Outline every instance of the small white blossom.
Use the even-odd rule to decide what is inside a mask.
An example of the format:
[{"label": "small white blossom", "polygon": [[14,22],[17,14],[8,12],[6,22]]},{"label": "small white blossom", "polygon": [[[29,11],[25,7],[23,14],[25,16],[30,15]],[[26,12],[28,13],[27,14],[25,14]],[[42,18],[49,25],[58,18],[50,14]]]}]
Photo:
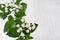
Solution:
[{"label": "small white blossom", "polygon": [[26,30],[27,33],[29,33],[29,30]]},{"label": "small white blossom", "polygon": [[10,11],[12,11],[12,8],[10,8]]},{"label": "small white blossom", "polygon": [[24,22],[21,26],[24,27],[25,27],[25,26]]},{"label": "small white blossom", "polygon": [[8,10],[8,8],[5,8],[5,10]]},{"label": "small white blossom", "polygon": [[19,30],[22,31],[22,28],[20,26]]},{"label": "small white blossom", "polygon": [[33,26],[32,28],[34,31],[35,26]]},{"label": "small white blossom", "polygon": [[4,6],[5,5],[1,5],[2,9]]},{"label": "small white blossom", "polygon": [[16,8],[13,8],[13,10],[16,10]]},{"label": "small white blossom", "polygon": [[22,31],[21,36],[25,36],[23,32]]},{"label": "small white blossom", "polygon": [[16,12],[19,12],[19,9],[16,9]]},{"label": "small white blossom", "polygon": [[14,7],[18,8],[17,4],[16,6],[15,4]]},{"label": "small white blossom", "polygon": [[33,28],[29,27],[29,31],[30,30]]},{"label": "small white blossom", "polygon": [[8,11],[9,10],[5,10],[6,14]]},{"label": "small white blossom", "polygon": [[27,23],[25,27],[28,28],[30,27],[30,24]]},{"label": "small white blossom", "polygon": [[18,32],[20,32],[19,28],[17,31]]},{"label": "small white blossom", "polygon": [[22,28],[20,28],[16,31],[19,32],[23,31],[22,30]]},{"label": "small white blossom", "polygon": [[14,4],[16,1],[17,0],[14,0]]},{"label": "small white blossom", "polygon": [[20,27],[18,23],[17,27]]},{"label": "small white blossom", "polygon": [[23,5],[19,5],[19,8],[23,7],[21,6]]},{"label": "small white blossom", "polygon": [[0,12],[2,12],[1,9]]},{"label": "small white blossom", "polygon": [[26,20],[22,19],[20,20],[23,22]]},{"label": "small white blossom", "polygon": [[4,6],[8,7],[9,6],[8,3]]}]

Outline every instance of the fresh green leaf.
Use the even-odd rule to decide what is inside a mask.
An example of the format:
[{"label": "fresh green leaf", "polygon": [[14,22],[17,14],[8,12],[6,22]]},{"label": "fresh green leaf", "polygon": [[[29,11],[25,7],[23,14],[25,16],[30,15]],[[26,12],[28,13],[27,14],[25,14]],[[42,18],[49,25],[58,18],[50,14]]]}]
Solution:
[{"label": "fresh green leaf", "polygon": [[27,4],[25,3],[21,3],[22,6],[21,9],[24,13],[25,12],[27,7]]},{"label": "fresh green leaf", "polygon": [[15,22],[17,23],[15,24],[20,24],[21,25],[22,24],[21,19],[17,18],[16,18]]},{"label": "fresh green leaf", "polygon": [[5,4],[0,4],[0,10],[4,12],[5,10]]},{"label": "fresh green leaf", "polygon": [[26,35],[25,38],[28,39],[32,39],[34,38],[29,35]]},{"label": "fresh green leaf", "polygon": [[4,13],[0,13],[0,18],[2,18],[3,14]]},{"label": "fresh green leaf", "polygon": [[19,3],[23,0],[16,0],[15,4],[18,5],[19,5]]},{"label": "fresh green leaf", "polygon": [[19,36],[17,40],[24,40],[24,37],[23,36]]},{"label": "fresh green leaf", "polygon": [[39,24],[34,23],[35,25],[34,24],[35,28],[30,30],[30,33],[34,32],[36,29],[38,25]]},{"label": "fresh green leaf", "polygon": [[21,18],[25,16],[26,16],[24,12],[22,11],[24,10],[19,9],[19,12],[15,12],[15,16],[19,18]]},{"label": "fresh green leaf", "polygon": [[16,27],[13,28],[10,28],[7,34],[8,36],[16,38],[15,37],[21,36],[20,35],[21,33],[16,31],[19,29]]},{"label": "fresh green leaf", "polygon": [[7,16],[4,12],[1,18],[3,18],[3,20],[6,19]]},{"label": "fresh green leaf", "polygon": [[11,21],[7,21],[5,24],[4,28],[4,32],[7,32],[10,28],[15,27],[16,23],[12,20]]},{"label": "fresh green leaf", "polygon": [[8,18],[8,20],[14,20],[14,18],[10,15]]},{"label": "fresh green leaf", "polygon": [[23,31],[24,35],[30,35],[30,32],[28,33],[25,31],[29,28],[24,27],[23,29],[25,29]]},{"label": "fresh green leaf", "polygon": [[9,6],[7,8],[8,12],[4,13],[8,15],[11,14],[10,8],[11,9],[13,8]]}]

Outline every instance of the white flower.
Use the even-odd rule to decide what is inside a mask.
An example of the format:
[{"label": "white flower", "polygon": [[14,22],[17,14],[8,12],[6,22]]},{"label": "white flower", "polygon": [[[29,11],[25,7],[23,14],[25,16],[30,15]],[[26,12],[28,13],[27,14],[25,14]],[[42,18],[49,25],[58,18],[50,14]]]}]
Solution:
[{"label": "white flower", "polygon": [[34,30],[35,29],[35,25],[31,28]]},{"label": "white flower", "polygon": [[17,31],[18,32],[20,32],[19,28]]},{"label": "white flower", "polygon": [[7,6],[5,9],[6,10],[8,10]]},{"label": "white flower", "polygon": [[20,28],[16,31],[19,32],[23,31],[22,30],[22,28]]},{"label": "white flower", "polygon": [[22,31],[21,36],[25,36],[23,32]]},{"label": "white flower", "polygon": [[23,22],[26,20],[22,19],[20,20]]},{"label": "white flower", "polygon": [[17,26],[18,27],[20,27],[18,23]]},{"label": "white flower", "polygon": [[14,7],[18,8],[17,4],[16,6],[15,4]]},{"label": "white flower", "polygon": [[4,6],[5,5],[1,5],[2,9]]},{"label": "white flower", "polygon": [[29,31],[30,30],[33,28],[29,27]]},{"label": "white flower", "polygon": [[12,8],[10,8],[10,11],[12,11]]},{"label": "white flower", "polygon": [[9,6],[7,2],[5,6],[8,7]]},{"label": "white flower", "polygon": [[9,3],[9,6],[13,6],[13,4],[11,3]]},{"label": "white flower", "polygon": [[1,9],[0,12],[2,12]]},{"label": "white flower", "polygon": [[16,10],[16,8],[11,9],[14,10]]},{"label": "white flower", "polygon": [[26,30],[27,33],[29,33],[29,30]]},{"label": "white flower", "polygon": [[8,11],[9,10],[5,10],[6,14]]},{"label": "white flower", "polygon": [[16,12],[19,12],[19,9],[16,9]]},{"label": "white flower", "polygon": [[24,27],[25,27],[25,26],[24,22],[21,26]]},{"label": "white flower", "polygon": [[25,27],[28,28],[30,27],[30,24],[27,23]]},{"label": "white flower", "polygon": [[19,8],[23,7],[21,6],[23,5],[19,5]]},{"label": "white flower", "polygon": [[22,31],[22,28],[20,26],[19,30]]},{"label": "white flower", "polygon": [[16,1],[17,0],[14,0],[14,4]]}]

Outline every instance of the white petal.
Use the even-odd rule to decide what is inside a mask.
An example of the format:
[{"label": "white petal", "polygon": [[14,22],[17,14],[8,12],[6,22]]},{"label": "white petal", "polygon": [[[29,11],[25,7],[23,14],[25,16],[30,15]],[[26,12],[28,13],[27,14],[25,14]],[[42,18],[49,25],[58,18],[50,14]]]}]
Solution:
[{"label": "white petal", "polygon": [[27,33],[29,33],[29,30],[26,30]]},{"label": "white petal", "polygon": [[33,26],[32,28],[34,31],[35,26]]},{"label": "white petal", "polygon": [[17,31],[18,32],[20,32],[19,28]]},{"label": "white petal", "polygon": [[18,7],[21,8],[23,6],[21,5]]},{"label": "white petal", "polygon": [[5,10],[5,12],[8,12],[8,10]]},{"label": "white petal", "polygon": [[2,8],[5,6],[1,5]]},{"label": "white petal", "polygon": [[25,24],[20,25],[23,27],[25,27]]},{"label": "white petal", "polygon": [[5,8],[5,10],[8,10],[8,8]]},{"label": "white petal", "polygon": [[22,31],[21,36],[25,36],[23,32]]},{"label": "white petal", "polygon": [[30,26],[30,24],[27,23],[26,26],[28,29]]},{"label": "white petal", "polygon": [[6,6],[7,7],[8,7],[7,3]]},{"label": "white petal", "polygon": [[22,31],[22,28],[19,28],[20,31]]},{"label": "white petal", "polygon": [[11,11],[12,11],[11,7],[10,10]]},{"label": "white petal", "polygon": [[23,22],[26,20],[22,19],[20,20]]},{"label": "white petal", "polygon": [[20,27],[19,23],[17,26],[18,27]]},{"label": "white petal", "polygon": [[2,12],[1,9],[0,12]]},{"label": "white petal", "polygon": [[13,1],[16,2],[16,0]]},{"label": "white petal", "polygon": [[29,31],[30,30],[33,28],[29,27]]},{"label": "white petal", "polygon": [[13,8],[13,10],[16,10],[16,8]]},{"label": "white petal", "polygon": [[17,9],[16,12],[19,12],[19,9]]},{"label": "white petal", "polygon": [[18,8],[17,4],[16,6],[15,4],[14,7]]}]

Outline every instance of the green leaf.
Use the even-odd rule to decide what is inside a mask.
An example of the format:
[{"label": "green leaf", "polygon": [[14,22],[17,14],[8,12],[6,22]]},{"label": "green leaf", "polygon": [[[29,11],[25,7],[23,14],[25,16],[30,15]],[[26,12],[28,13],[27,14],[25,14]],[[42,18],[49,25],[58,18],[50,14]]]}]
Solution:
[{"label": "green leaf", "polygon": [[34,38],[29,35],[26,35],[25,38],[28,39],[32,39]]},{"label": "green leaf", "polygon": [[0,4],[0,9],[2,12],[3,13],[0,12],[0,18],[1,18],[5,19],[7,16],[7,14],[5,14],[5,4]]},{"label": "green leaf", "polygon": [[0,13],[0,18],[2,18],[3,14],[4,13]]},{"label": "green leaf", "polygon": [[21,3],[22,7],[21,6],[21,11],[22,9],[24,13],[25,12],[27,7],[27,4],[25,3]]},{"label": "green leaf", "polygon": [[23,36],[19,36],[17,40],[24,40],[24,37]]},{"label": "green leaf", "polygon": [[1,17],[3,20],[6,19],[7,15],[4,13],[2,13],[2,17]]},{"label": "green leaf", "polygon": [[24,30],[23,31],[24,35],[30,35],[30,32],[28,33],[25,31],[29,29],[25,27],[23,28]]},{"label": "green leaf", "polygon": [[10,9],[13,7],[8,6],[7,8],[8,12],[4,13],[8,15],[12,13],[11,12]]},{"label": "green leaf", "polygon": [[34,32],[36,29],[38,25],[39,24],[34,23],[35,28],[30,30],[30,33]]},{"label": "green leaf", "polygon": [[11,21],[7,21],[5,24],[4,28],[4,32],[7,32],[10,28],[15,27],[16,23],[12,20]]},{"label": "green leaf", "polygon": [[13,28],[10,28],[7,34],[8,36],[16,38],[15,37],[21,36],[20,35],[21,33],[16,31],[19,29],[16,27]]},{"label": "green leaf", "polygon": [[17,23],[15,24],[20,24],[21,25],[22,24],[21,19],[17,18],[16,18],[15,22]]},{"label": "green leaf", "polygon": [[0,10],[4,12],[5,10],[5,4],[0,4]]},{"label": "green leaf", "polygon": [[24,12],[22,11],[24,10],[19,9],[19,12],[15,12],[15,16],[18,18],[22,18],[22,17],[26,16]]},{"label": "green leaf", "polygon": [[19,3],[23,0],[16,0],[15,4],[18,5],[19,5]]},{"label": "green leaf", "polygon": [[14,20],[14,18],[10,15],[8,18],[8,20]]},{"label": "green leaf", "polygon": [[8,16],[6,14],[2,13],[0,13],[0,18],[4,19]]}]

